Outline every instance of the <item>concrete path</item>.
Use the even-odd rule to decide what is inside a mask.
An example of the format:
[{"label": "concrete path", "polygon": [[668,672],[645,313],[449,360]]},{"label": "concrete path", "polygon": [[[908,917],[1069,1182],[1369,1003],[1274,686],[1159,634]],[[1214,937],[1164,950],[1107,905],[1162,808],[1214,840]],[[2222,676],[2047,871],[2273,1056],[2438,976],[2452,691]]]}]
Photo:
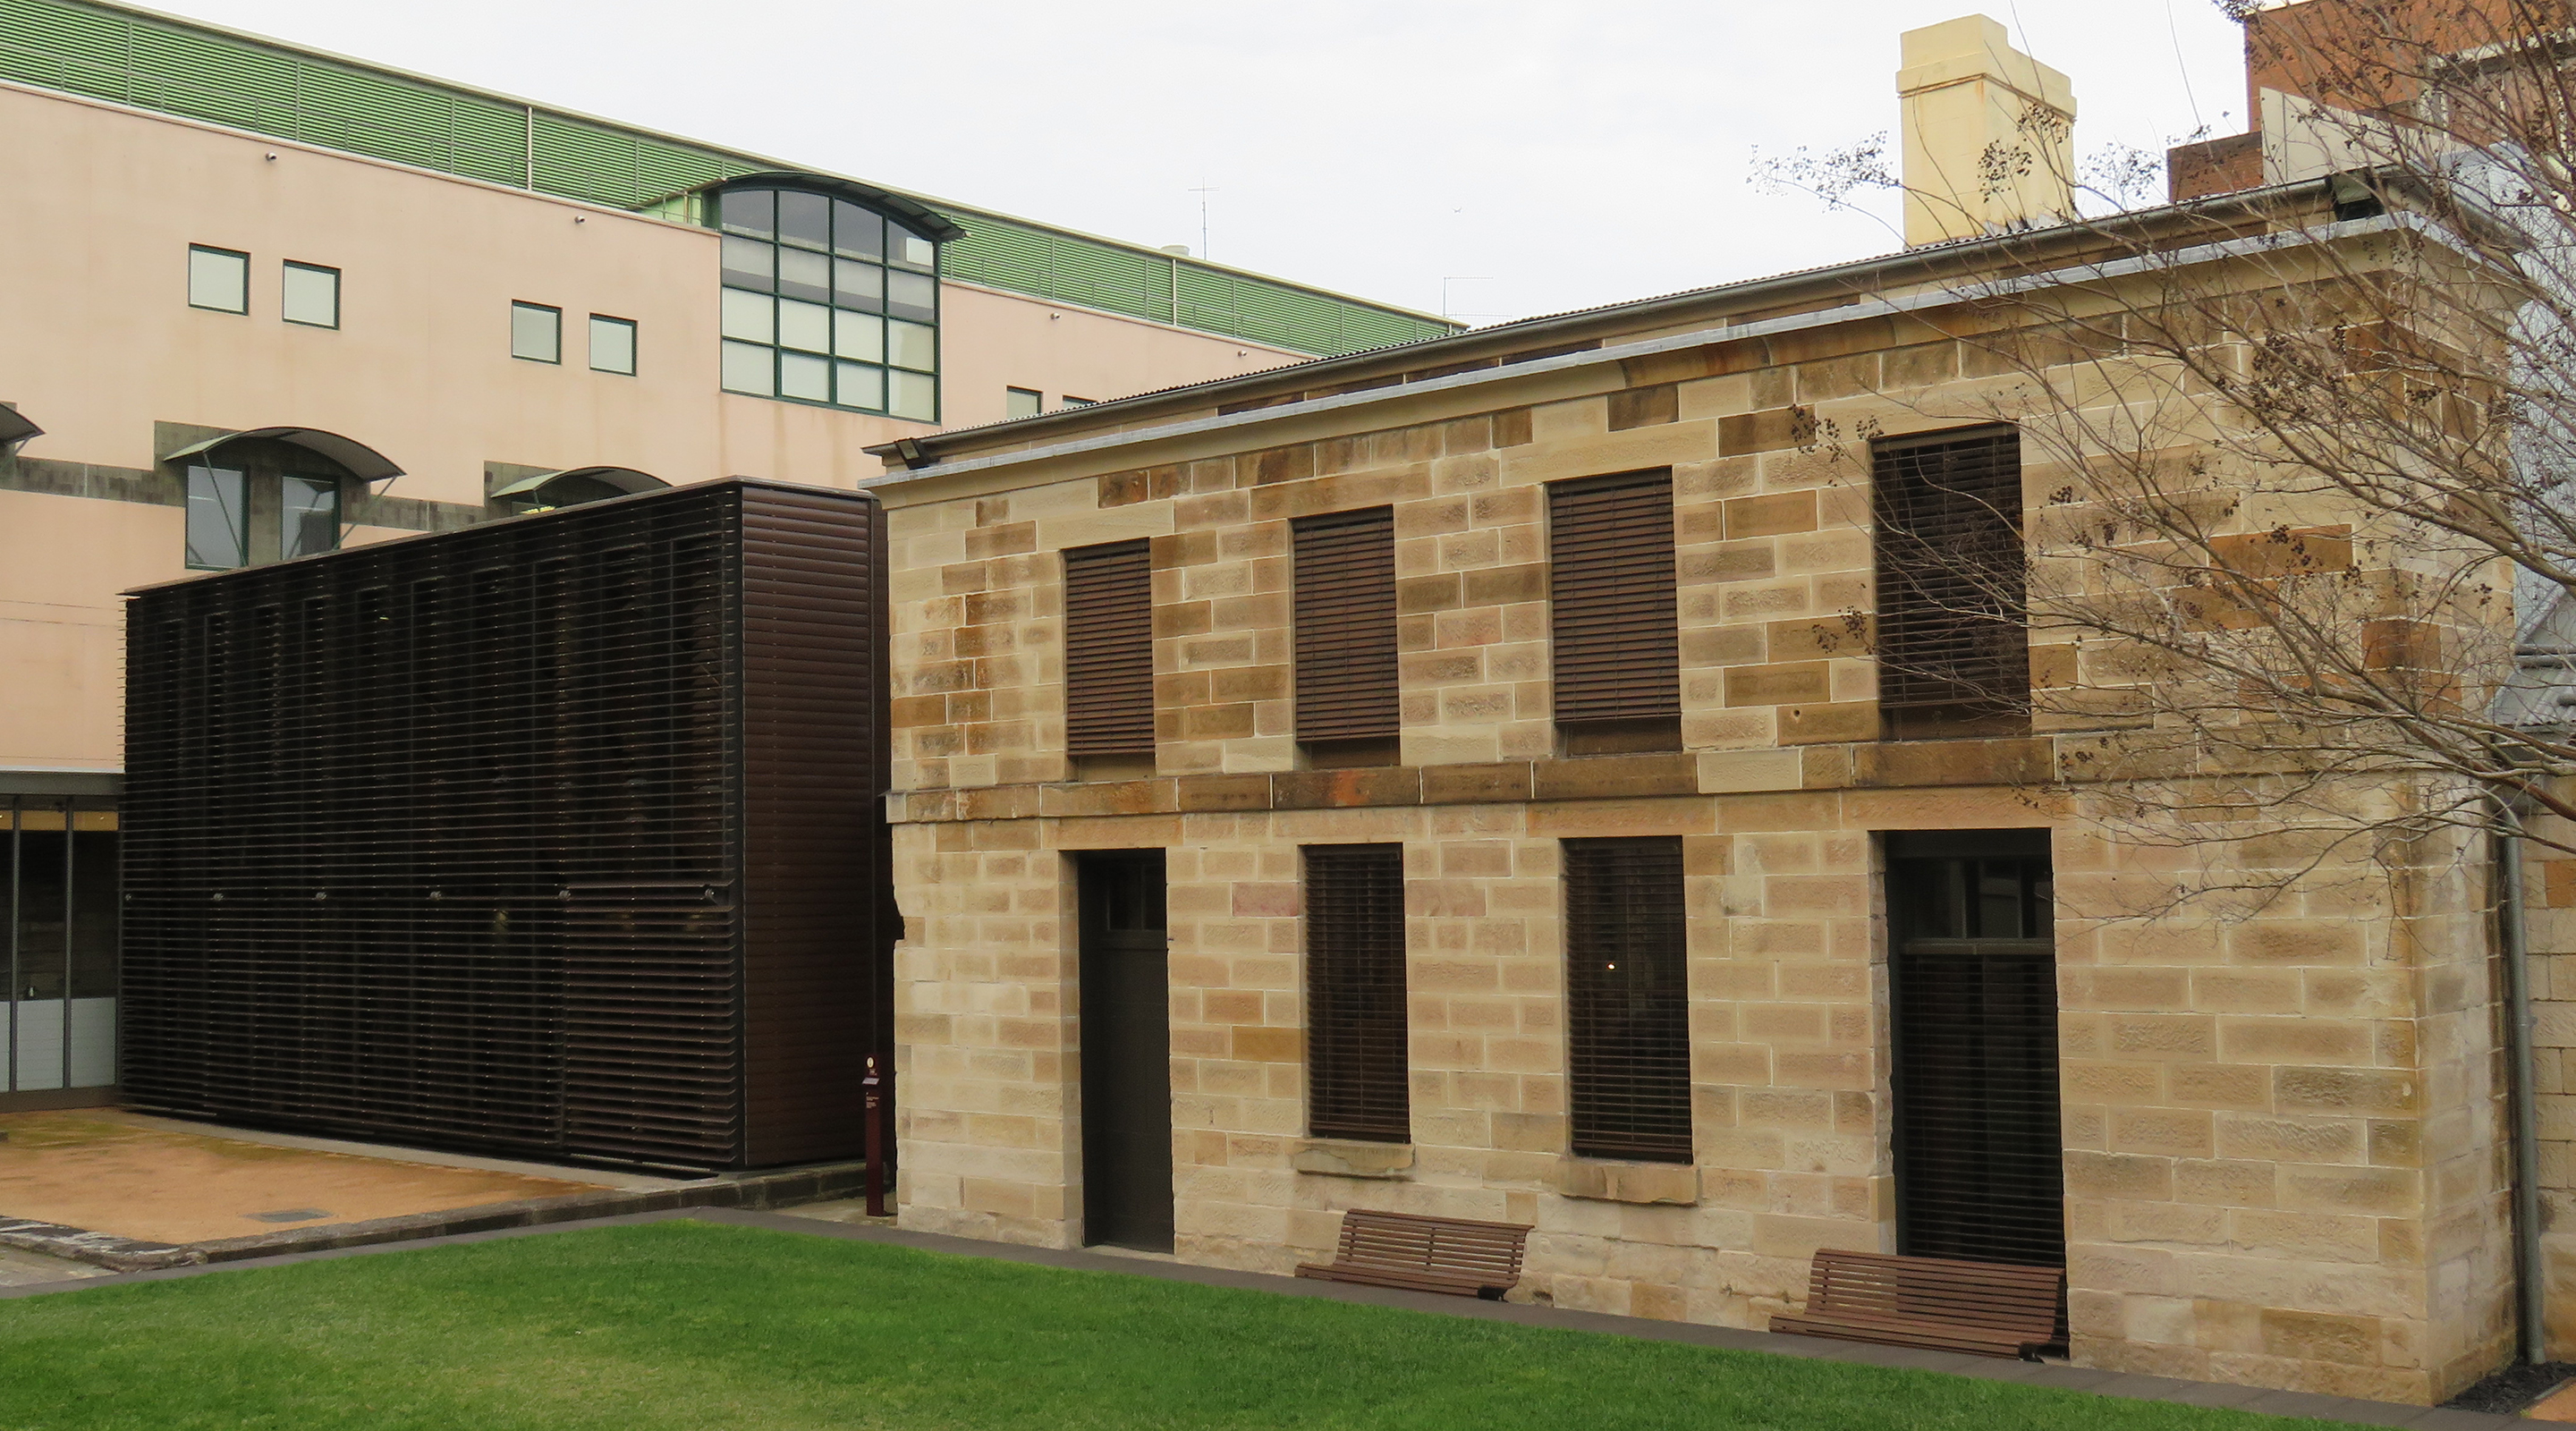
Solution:
[{"label": "concrete path", "polygon": [[903,1231],[863,1217],[854,1204],[840,1201],[775,1213],[717,1208],[669,1211],[94,1278],[83,1281],[0,1286],[0,1300],[71,1292],[95,1286],[224,1274],[237,1269],[416,1248],[444,1243],[543,1235],[585,1227],[688,1219],[895,1245],[942,1253],[1400,1308],[1436,1314],[1798,1357],[1939,1372],[2132,1399],[2229,1408],[2278,1416],[2435,1431],[2511,1431],[2534,1423],[2515,1417],[1922,1351],[1400,1291],[1196,1266],[1154,1257],[1043,1249]]}]

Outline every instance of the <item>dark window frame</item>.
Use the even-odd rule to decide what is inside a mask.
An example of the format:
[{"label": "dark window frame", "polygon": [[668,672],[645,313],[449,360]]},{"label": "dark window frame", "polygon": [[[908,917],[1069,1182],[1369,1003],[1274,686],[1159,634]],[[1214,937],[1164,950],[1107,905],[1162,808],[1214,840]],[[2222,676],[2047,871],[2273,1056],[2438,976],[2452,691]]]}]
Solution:
[{"label": "dark window frame", "polygon": [[1876,597],[1870,649],[1877,661],[1880,739],[1891,741],[2028,735],[2031,713],[2024,505],[2019,431],[2010,425],[1983,425],[1880,439],[1872,445],[1873,578]]},{"label": "dark window frame", "polygon": [[[767,299],[769,317],[767,338],[738,337],[720,330],[720,389],[734,394],[885,416],[897,421],[937,424],[944,420],[944,300],[939,243],[896,214],[845,194],[766,181],[725,188],[710,196],[714,224],[731,253],[734,245],[765,247],[765,272],[724,267],[719,274],[724,291]],[[778,319],[780,301],[807,303],[827,309],[830,329],[822,352],[790,347],[779,338]],[[785,233],[778,216],[782,195],[813,199],[823,206],[825,229],[821,242]],[[843,357],[838,337],[843,314],[876,321],[879,334],[875,359]],[[930,366],[926,370],[893,361],[895,322],[907,323],[929,330]],[[767,390],[732,385],[723,368],[734,350],[766,350]],[[821,361],[827,398],[790,395],[786,377],[790,358]],[[783,271],[789,255],[820,261],[830,281],[818,288],[791,293]],[[928,415],[896,412],[897,376],[925,377],[931,386]],[[898,277],[927,278],[929,297],[926,318],[915,311],[896,314],[892,295]],[[870,215],[878,222],[873,251],[841,242],[842,208]],[[872,310],[864,297],[845,302],[838,280],[843,267],[874,270],[876,293]],[[872,404],[840,400],[845,367],[875,374],[877,401]],[[907,239],[928,247],[927,263],[898,253]]]},{"label": "dark window frame", "polygon": [[1401,733],[1401,688],[1395,576],[1395,517],[1391,505],[1304,516],[1292,521],[1292,676],[1294,721],[1298,743],[1314,765],[1395,764]]},{"label": "dark window frame", "polygon": [[[522,300],[511,300],[510,347],[512,359],[561,367],[563,362],[563,310],[558,306],[535,303]],[[539,357],[520,351],[518,318],[522,312],[546,314],[552,319],[553,353],[551,357]]]},{"label": "dark window frame", "polygon": [[[638,376],[640,368],[640,325],[636,320],[592,312],[588,317],[586,357],[590,371],[614,375]],[[598,333],[602,324],[623,327],[626,337],[626,367],[603,367],[599,360]]]},{"label": "dark window frame", "polygon": [[[188,265],[185,275],[185,294],[188,306],[198,311],[218,312],[246,316],[250,313],[250,253],[216,246],[191,243],[188,247]],[[201,303],[196,300],[196,257],[201,254],[228,258],[236,261],[240,275],[241,299],[238,307]]]},{"label": "dark window frame", "polygon": [[1073,759],[1150,760],[1155,756],[1157,715],[1154,695],[1152,565],[1150,540],[1137,539],[1065,549],[1063,579],[1064,696],[1068,755]]},{"label": "dark window frame", "polygon": [[[336,331],[342,327],[343,301],[343,271],[336,267],[293,260],[283,260],[281,266],[280,315],[282,321],[292,325]],[[327,275],[330,281],[330,321],[322,322],[296,317],[289,312],[291,275],[298,272]]]},{"label": "dark window frame", "polygon": [[1410,1063],[1404,845],[1392,843],[1302,846],[1306,961],[1308,1132],[1312,1137],[1401,1144],[1411,1142],[1409,1087]]},{"label": "dark window frame", "polygon": [[1552,716],[1564,755],[1681,750],[1677,548],[1672,469],[1656,468],[1547,483]]},{"label": "dark window frame", "polygon": [[1568,1099],[1571,1151],[1579,1157],[1686,1164],[1694,1161],[1686,862],[1681,836],[1562,840]]}]

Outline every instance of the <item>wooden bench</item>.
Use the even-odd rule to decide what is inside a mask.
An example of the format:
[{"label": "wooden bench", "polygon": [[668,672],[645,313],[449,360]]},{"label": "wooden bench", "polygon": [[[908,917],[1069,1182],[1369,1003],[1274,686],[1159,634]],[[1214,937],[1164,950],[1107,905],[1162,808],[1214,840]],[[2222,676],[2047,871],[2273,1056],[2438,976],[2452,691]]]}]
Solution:
[{"label": "wooden bench", "polygon": [[1819,1250],[1814,1254],[1808,1300],[1803,1314],[1774,1316],[1769,1327],[1777,1332],[2031,1360],[2043,1349],[2063,1344],[2064,1269],[1910,1257],[1838,1250]]},{"label": "wooden bench", "polygon": [[1299,1265],[1296,1276],[1496,1299],[1520,1281],[1525,1241],[1532,1226],[1353,1209],[1344,1213],[1337,1250],[1332,1263]]}]

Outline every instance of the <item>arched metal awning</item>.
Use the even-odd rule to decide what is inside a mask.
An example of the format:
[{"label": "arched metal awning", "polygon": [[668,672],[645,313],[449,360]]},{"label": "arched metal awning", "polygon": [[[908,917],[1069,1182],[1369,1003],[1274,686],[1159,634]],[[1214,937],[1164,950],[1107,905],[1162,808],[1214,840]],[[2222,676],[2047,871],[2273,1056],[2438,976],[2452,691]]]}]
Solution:
[{"label": "arched metal awning", "polygon": [[548,484],[562,478],[578,477],[598,481],[628,495],[666,488],[672,484],[640,470],[610,466],[595,466],[547,472],[524,478],[494,490],[489,494],[493,499],[531,495]]},{"label": "arched metal awning", "polygon": [[791,171],[772,171],[740,176],[704,186],[706,192],[717,193],[739,189],[782,188],[801,189],[844,197],[893,217],[938,244],[964,238],[964,230],[947,217],[908,196],[837,176]]},{"label": "arched metal awning", "polygon": [[23,441],[42,434],[43,429],[12,407],[0,404],[0,454],[5,454]]},{"label": "arched metal awning", "polygon": [[338,465],[358,480],[371,484],[402,476],[404,471],[379,452],[352,439],[320,429],[297,427],[270,427],[229,433],[193,443],[162,456],[163,463],[176,463],[211,452],[230,443],[246,440],[270,440],[302,448]]}]

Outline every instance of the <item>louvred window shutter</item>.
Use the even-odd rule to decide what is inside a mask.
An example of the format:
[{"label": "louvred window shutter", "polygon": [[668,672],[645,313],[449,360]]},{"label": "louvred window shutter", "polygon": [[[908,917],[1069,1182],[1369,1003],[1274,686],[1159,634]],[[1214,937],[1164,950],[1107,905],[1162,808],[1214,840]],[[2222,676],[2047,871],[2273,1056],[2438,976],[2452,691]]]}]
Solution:
[{"label": "louvred window shutter", "polygon": [[2018,432],[2010,427],[1881,441],[1872,451],[1877,589],[1876,646],[1880,707],[1893,735],[1931,734],[1968,721],[2027,720],[2030,696],[2022,512],[2022,474]]},{"label": "louvred window shutter", "polygon": [[1318,741],[1392,737],[1399,729],[1393,509],[1376,508],[1299,520],[1294,526],[1295,716],[1299,740]]},{"label": "louvred window shutter", "polygon": [[1065,668],[1068,751],[1075,756],[1151,756],[1155,748],[1153,678],[1151,573],[1148,541],[1138,540],[1065,550]]},{"label": "louvred window shutter", "polygon": [[1558,724],[1676,718],[1680,713],[1674,526],[1670,472],[1660,471],[1552,484],[1549,488],[1554,707]]},{"label": "louvred window shutter", "polygon": [[1308,981],[1310,1132],[1315,1136],[1391,1142],[1409,1141],[1408,1037],[1402,845],[1386,844],[1305,848],[1305,905]]},{"label": "louvred window shutter", "polygon": [[1573,1151],[1584,1156],[1688,1163],[1692,1154],[1686,931],[1682,844],[1678,837],[1564,840],[1565,939],[1568,988],[1568,1045]]}]

